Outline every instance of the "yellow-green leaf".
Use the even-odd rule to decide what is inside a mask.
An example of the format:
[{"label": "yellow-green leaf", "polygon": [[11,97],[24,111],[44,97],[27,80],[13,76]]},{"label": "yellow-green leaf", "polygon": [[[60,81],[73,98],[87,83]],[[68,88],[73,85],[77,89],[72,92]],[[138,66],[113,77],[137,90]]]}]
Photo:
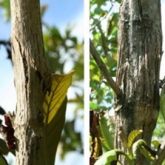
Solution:
[{"label": "yellow-green leaf", "polygon": [[134,158],[137,158],[137,152],[139,151],[140,147],[145,145],[147,143],[142,139],[140,139],[138,140],[132,144],[132,151]]},{"label": "yellow-green leaf", "polygon": [[142,130],[134,130],[132,131],[131,131],[128,137],[128,144],[127,144],[129,149],[130,148],[131,148],[133,144],[133,143],[137,137],[138,136],[141,134],[142,134]]},{"label": "yellow-green leaf", "polygon": [[151,145],[152,143],[153,148],[158,150],[161,144],[158,140],[152,140]]},{"label": "yellow-green leaf", "polygon": [[49,123],[50,123],[58,111],[66,96],[67,91],[70,85],[71,85],[73,72],[70,72],[70,73],[63,75],[58,75],[56,74],[52,75],[51,83],[51,87],[50,91],[46,93],[43,105],[44,113],[44,122],[48,124]]},{"label": "yellow-green leaf", "polygon": [[94,165],[107,165],[111,164],[112,161],[117,161],[117,155],[116,150],[111,150],[105,153],[96,161]]},{"label": "yellow-green leaf", "polygon": [[98,160],[96,161],[94,165],[108,165],[112,164],[112,162],[119,164],[118,163],[118,156],[121,155],[126,156],[124,157],[128,158],[127,154],[126,154],[122,151],[117,149],[113,149],[113,150],[108,151],[104,153],[104,154],[100,156]]},{"label": "yellow-green leaf", "polygon": [[49,155],[45,157],[49,158],[47,160],[47,164],[50,165],[54,164],[55,157],[57,149],[58,144],[60,140],[61,134],[62,131],[64,126],[65,120],[66,107],[67,101],[67,99],[66,96],[58,111],[52,120],[49,124],[45,125],[45,146],[44,151],[45,149],[45,154],[47,154]]},{"label": "yellow-green leaf", "polygon": [[147,148],[144,146],[143,145],[140,149],[141,154],[145,156],[146,159],[151,161],[155,159],[156,154],[154,155],[152,155],[151,150],[147,150],[150,148],[148,146]]}]

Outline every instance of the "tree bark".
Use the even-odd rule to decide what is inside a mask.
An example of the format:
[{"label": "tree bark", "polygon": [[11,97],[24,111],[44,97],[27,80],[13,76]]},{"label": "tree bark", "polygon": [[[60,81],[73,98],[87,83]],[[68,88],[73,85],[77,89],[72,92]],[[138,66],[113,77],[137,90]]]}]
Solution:
[{"label": "tree bark", "polygon": [[[119,134],[120,127],[122,127],[126,136],[134,129],[143,129],[142,138],[150,145],[153,130],[155,127],[158,115],[159,107],[159,75],[160,63],[162,52],[162,38],[160,6],[160,0],[122,0],[120,10],[119,32],[118,37],[118,42],[119,46],[118,53],[119,54],[117,76],[117,83],[120,87],[123,93],[122,97],[118,98],[117,106],[122,105],[122,107],[116,114],[117,123],[116,132],[116,148],[123,148]],[[136,163],[139,165],[144,164],[148,164],[140,156]]]},{"label": "tree bark", "polygon": [[14,70],[16,91],[17,95],[17,105],[15,121],[15,135],[17,139],[16,162],[17,165],[46,165],[46,160],[44,152],[44,146],[43,119],[43,102],[44,94],[48,81],[49,73],[44,56],[44,50],[42,33],[41,24],[40,11],[40,7],[39,0],[11,0],[11,18],[12,32],[11,37],[12,55]]}]

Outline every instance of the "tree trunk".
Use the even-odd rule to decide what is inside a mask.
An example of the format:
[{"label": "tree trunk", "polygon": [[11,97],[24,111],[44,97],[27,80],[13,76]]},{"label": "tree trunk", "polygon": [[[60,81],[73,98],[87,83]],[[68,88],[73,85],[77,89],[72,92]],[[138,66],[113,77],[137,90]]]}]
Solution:
[{"label": "tree trunk", "polygon": [[[158,115],[159,109],[159,75],[160,63],[162,52],[162,39],[160,5],[160,0],[122,0],[120,10],[120,15],[118,41],[119,47],[118,51],[119,55],[118,63],[117,78],[117,83],[122,90],[123,94],[118,100],[117,104],[122,105],[122,107],[116,114],[117,121],[116,134],[116,148],[123,148],[119,134],[119,129],[122,127],[126,136],[134,129],[143,129],[142,138],[150,145],[152,134],[155,127]],[[139,156],[139,158],[136,163],[136,164],[140,165],[147,164],[144,159]]]},{"label": "tree trunk", "polygon": [[47,84],[47,78],[49,77],[49,73],[47,68],[46,61],[44,58],[44,50],[42,32],[41,26],[40,11],[40,7],[39,0],[11,0],[11,17],[12,33],[11,38],[12,44],[12,56],[14,68],[15,82],[16,89],[17,95],[17,105],[15,121],[15,135],[17,139],[16,162],[17,165],[46,165],[46,160],[44,152],[44,135],[42,127],[43,127],[43,106],[43,100],[45,88]]}]

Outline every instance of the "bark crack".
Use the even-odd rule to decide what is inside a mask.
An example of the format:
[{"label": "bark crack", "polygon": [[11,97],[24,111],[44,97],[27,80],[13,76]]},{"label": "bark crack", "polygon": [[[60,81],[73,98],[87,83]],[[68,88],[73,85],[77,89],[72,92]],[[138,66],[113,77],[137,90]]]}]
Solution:
[{"label": "bark crack", "polygon": [[27,59],[26,59],[24,50],[22,48],[21,43],[20,43],[18,38],[16,37],[15,36],[16,41],[17,41],[20,54],[22,58],[23,59],[21,59],[23,63],[23,67],[25,79],[25,84],[26,94],[26,98],[27,100],[28,85],[29,77],[28,64]]}]

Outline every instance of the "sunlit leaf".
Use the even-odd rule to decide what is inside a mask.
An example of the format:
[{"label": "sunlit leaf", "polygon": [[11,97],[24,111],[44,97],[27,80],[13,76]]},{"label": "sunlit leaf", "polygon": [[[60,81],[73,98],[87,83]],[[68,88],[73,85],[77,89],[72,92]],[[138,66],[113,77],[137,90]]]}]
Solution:
[{"label": "sunlit leaf", "polygon": [[10,1],[8,0],[1,0],[0,2],[0,6],[3,10],[4,17],[6,20],[7,21],[11,20],[10,19]]},{"label": "sunlit leaf", "polygon": [[161,143],[157,140],[152,140],[152,142],[151,143],[154,148],[157,149],[160,147]]},{"label": "sunlit leaf", "polygon": [[63,75],[56,75],[58,74],[52,75],[52,82],[50,91],[47,92],[45,98],[43,106],[44,112],[44,122],[49,124],[54,117],[58,111],[60,107],[66,96],[67,91],[70,85],[71,85],[73,72],[70,72],[70,73]]},{"label": "sunlit leaf", "polygon": [[62,103],[59,109],[56,114],[53,118],[49,124],[45,125],[45,134],[46,136],[44,141],[45,145],[44,151],[45,149],[45,154],[49,153],[49,155],[45,157],[49,158],[47,160],[47,164],[54,164],[55,157],[58,144],[60,140],[62,129],[63,131],[65,121],[65,117],[67,101],[67,100],[66,96]]},{"label": "sunlit leaf", "polygon": [[105,153],[96,161],[94,165],[108,165],[113,161],[117,161],[117,155],[116,150],[113,150],[109,151]]},{"label": "sunlit leaf", "polygon": [[96,110],[100,107],[96,104],[98,103],[92,102],[90,102],[90,110]]},{"label": "sunlit leaf", "polygon": [[135,140],[136,140],[137,136],[141,135],[142,134],[142,130],[134,130],[132,131],[131,131],[128,137],[128,144],[127,144],[129,149],[130,148],[131,148],[132,145]]},{"label": "sunlit leaf", "polygon": [[146,147],[142,146],[140,149],[140,153],[145,156],[146,159],[151,161],[152,160],[156,159],[155,158],[152,154]]},{"label": "sunlit leaf", "polygon": [[147,143],[142,139],[141,139],[137,140],[137,141],[133,143],[132,148],[132,152],[134,157],[136,158],[137,157],[137,153],[141,146],[142,146]]},{"label": "sunlit leaf", "polygon": [[113,161],[117,161],[118,154],[119,155],[125,155],[126,157],[126,154],[120,150],[115,149],[107,152],[106,152],[101,156],[100,157],[95,163],[94,165],[110,165]]}]

